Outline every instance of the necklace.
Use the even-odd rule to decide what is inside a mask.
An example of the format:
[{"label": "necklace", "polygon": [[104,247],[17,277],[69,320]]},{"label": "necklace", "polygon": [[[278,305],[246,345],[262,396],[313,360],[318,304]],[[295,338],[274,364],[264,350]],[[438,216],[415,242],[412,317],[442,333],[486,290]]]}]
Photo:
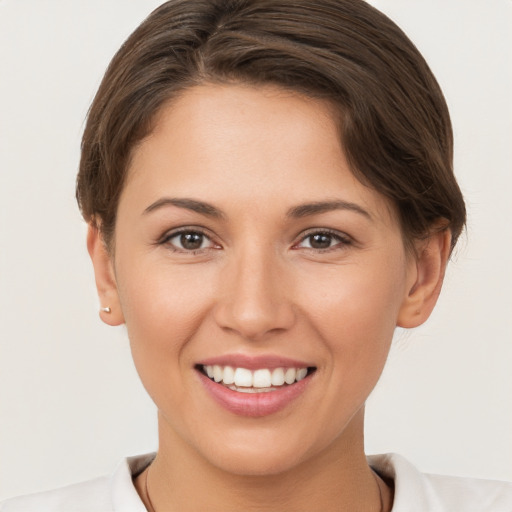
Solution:
[{"label": "necklace", "polygon": [[380,512],[384,512],[384,502],[382,492],[379,475],[372,469],[373,474],[378,488],[379,494],[380,508]]},{"label": "necklace", "polygon": [[146,471],[144,488],[145,492],[146,499],[149,506],[149,512],[156,512],[152,503],[151,500],[148,489],[148,478],[149,472],[151,465],[150,465]]}]

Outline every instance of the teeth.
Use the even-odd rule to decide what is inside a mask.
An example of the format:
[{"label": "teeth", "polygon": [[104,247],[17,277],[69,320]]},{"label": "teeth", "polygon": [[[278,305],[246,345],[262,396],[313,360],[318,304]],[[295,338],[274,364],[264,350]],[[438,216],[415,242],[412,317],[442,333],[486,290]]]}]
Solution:
[{"label": "teeth", "polygon": [[227,385],[232,384],[235,382],[235,371],[232,367],[228,366],[224,367],[223,379],[223,383]]},{"label": "teeth", "polygon": [[302,368],[297,371],[296,380],[299,381],[305,378],[307,374],[307,370],[306,368]]},{"label": "teeth", "polygon": [[234,368],[230,366],[211,365],[207,365],[202,367],[208,377],[218,383],[221,383],[237,391],[246,392],[273,391],[276,387],[283,386],[285,383],[289,385],[304,379],[308,373],[308,368],[276,368],[272,370],[268,369],[260,369],[253,371],[243,368]]},{"label": "teeth", "polygon": [[237,387],[233,385],[231,386],[227,386],[232,390],[244,393],[258,393],[275,391],[277,389],[273,387],[266,388],[244,387]]},{"label": "teeth", "polygon": [[213,368],[213,377],[215,381],[215,382],[219,382],[223,380],[223,371],[221,367],[217,365],[216,364]]},{"label": "teeth", "polygon": [[236,368],[234,375],[234,384],[239,387],[251,387],[253,379],[251,371],[247,369],[243,368]]},{"label": "teeth", "polygon": [[261,369],[255,371],[253,375],[253,387],[258,388],[266,388],[270,387],[272,383],[271,380],[271,374],[270,370],[266,369]]},{"label": "teeth", "polygon": [[295,368],[288,368],[285,373],[284,375],[284,379],[287,384],[291,384],[296,381],[295,380],[296,376],[296,372]]},{"label": "teeth", "polygon": [[271,381],[271,382],[273,386],[280,386],[284,384],[285,382],[285,376],[283,368],[277,368],[272,372]]}]

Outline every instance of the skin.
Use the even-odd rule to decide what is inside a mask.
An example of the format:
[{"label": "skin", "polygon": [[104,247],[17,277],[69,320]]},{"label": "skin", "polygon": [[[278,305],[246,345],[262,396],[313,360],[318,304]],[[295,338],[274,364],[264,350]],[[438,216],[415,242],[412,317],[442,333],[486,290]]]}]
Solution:
[{"label": "skin", "polygon": [[[406,251],[394,207],[379,193],[359,183],[349,169],[328,104],[272,87],[205,85],[191,89],[160,111],[153,133],[135,149],[118,210],[114,252],[107,252],[97,229],[91,226],[87,237],[101,303],[112,308],[111,314],[101,313],[103,321],[112,325],[126,323],[135,364],[143,383],[158,408],[160,449],[148,475],[142,474],[135,483],[146,505],[145,477],[155,510],[376,510],[380,510],[379,485],[386,511],[392,507],[392,492],[367,466],[363,445],[364,403],[383,370],[395,326],[414,327],[427,320],[440,291],[449,250],[450,233],[436,230],[427,240],[415,242],[416,254]],[[205,392],[194,366],[202,359],[226,354],[272,354],[306,361],[317,369],[303,394],[278,413],[258,418],[241,417],[223,409]],[[212,205],[222,214],[217,217],[172,204],[152,206],[163,198],[191,199]],[[185,249],[174,232],[180,228],[205,234],[198,252]],[[300,204],[344,202],[321,211],[290,215]],[[310,235],[327,232],[327,249],[318,249]]]}]

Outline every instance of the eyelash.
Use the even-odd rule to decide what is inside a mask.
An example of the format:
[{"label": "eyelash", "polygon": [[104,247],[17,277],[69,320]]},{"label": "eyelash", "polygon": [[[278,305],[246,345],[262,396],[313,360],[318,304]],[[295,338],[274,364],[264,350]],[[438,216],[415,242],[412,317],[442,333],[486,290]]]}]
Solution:
[{"label": "eyelash", "polygon": [[[159,245],[166,245],[174,252],[191,255],[195,255],[203,253],[207,250],[213,248],[217,249],[221,246],[212,242],[212,237],[203,230],[195,227],[184,227],[166,234],[156,243]],[[292,249],[297,250],[301,249],[300,244],[304,242],[308,239],[316,235],[322,235],[330,237],[338,241],[335,245],[325,248],[302,247],[302,248],[315,253],[325,253],[344,248],[353,244],[353,240],[347,235],[330,229],[322,229],[316,228],[304,233],[298,241],[293,244]],[[207,239],[213,247],[194,249],[189,250],[177,247],[169,241],[184,234],[195,234],[203,236],[202,244]]]},{"label": "eyelash", "polygon": [[327,229],[320,229],[312,229],[302,235],[299,241],[293,245],[293,249],[296,250],[301,248],[299,245],[308,239],[316,235],[325,235],[337,240],[336,244],[327,248],[322,249],[310,247],[305,247],[303,248],[316,253],[324,253],[342,249],[348,246],[352,245],[353,241],[348,235],[333,230]]},{"label": "eyelash", "polygon": [[187,234],[195,234],[200,235],[205,239],[209,240],[211,244],[215,245],[213,241],[211,236],[207,234],[204,230],[194,227],[185,227],[165,234],[157,243],[160,245],[167,245],[171,251],[184,254],[195,255],[203,253],[205,250],[216,247],[201,248],[193,250],[189,250],[182,248],[177,247],[173,245],[170,241],[174,238]]}]

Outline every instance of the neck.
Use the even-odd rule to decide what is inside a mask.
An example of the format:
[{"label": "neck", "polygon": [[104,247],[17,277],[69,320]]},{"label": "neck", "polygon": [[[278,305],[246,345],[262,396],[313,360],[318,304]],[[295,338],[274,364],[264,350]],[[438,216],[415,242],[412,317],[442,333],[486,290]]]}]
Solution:
[{"label": "neck", "polygon": [[[211,464],[186,443],[180,442],[179,438],[168,435],[160,417],[160,448],[148,474],[143,472],[136,482],[136,486],[147,507],[151,510],[145,491],[146,477],[151,502],[156,512],[211,510],[215,503],[215,509],[227,512],[243,510],[275,510],[300,511],[304,510],[341,511],[381,511],[381,500],[385,505],[383,510],[389,510],[391,497],[387,488],[369,468],[364,454],[362,429],[363,411],[359,417],[355,417],[342,435],[322,452],[287,471],[270,475],[245,475],[229,473]],[[359,432],[355,440],[350,431]]]}]

